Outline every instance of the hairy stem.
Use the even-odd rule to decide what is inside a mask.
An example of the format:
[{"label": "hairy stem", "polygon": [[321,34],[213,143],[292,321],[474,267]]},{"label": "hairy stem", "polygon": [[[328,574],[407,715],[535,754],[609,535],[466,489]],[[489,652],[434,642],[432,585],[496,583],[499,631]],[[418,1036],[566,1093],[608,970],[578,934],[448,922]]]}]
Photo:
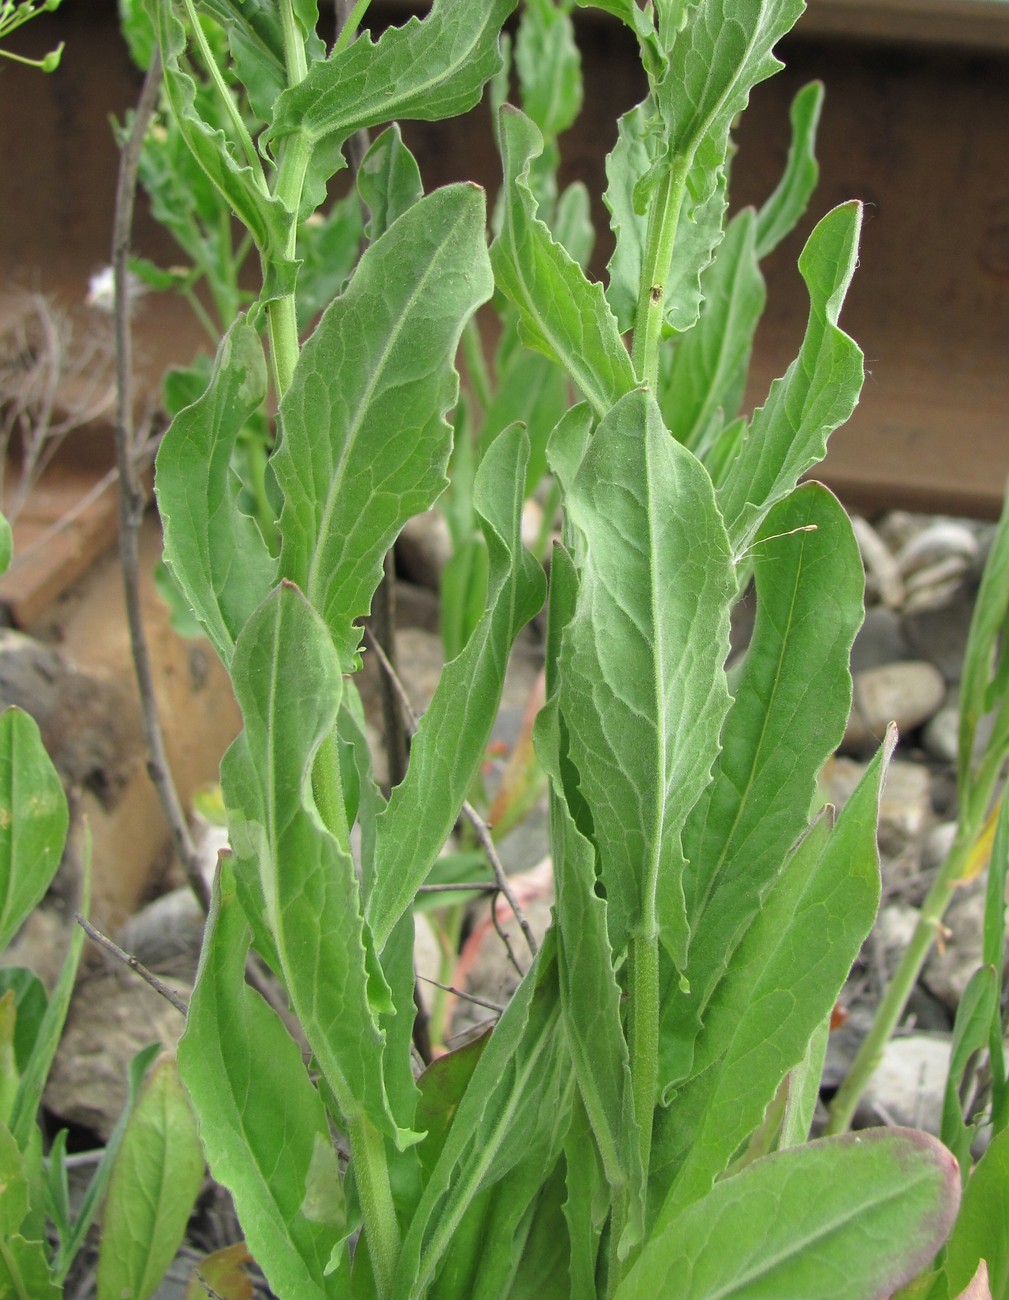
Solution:
[{"label": "hairy stem", "polygon": [[659,347],[664,316],[666,289],[674,252],[677,228],[684,197],[690,159],[675,158],[653,196],[649,216],[638,303],[635,320],[632,360],[638,380],[655,390],[657,386]]},{"label": "hairy stem", "polygon": [[391,1293],[400,1247],[399,1231],[390,1184],[384,1137],[365,1116],[348,1120],[348,1132],[355,1179],[367,1234],[368,1250],[374,1273],[377,1295],[382,1300]]}]

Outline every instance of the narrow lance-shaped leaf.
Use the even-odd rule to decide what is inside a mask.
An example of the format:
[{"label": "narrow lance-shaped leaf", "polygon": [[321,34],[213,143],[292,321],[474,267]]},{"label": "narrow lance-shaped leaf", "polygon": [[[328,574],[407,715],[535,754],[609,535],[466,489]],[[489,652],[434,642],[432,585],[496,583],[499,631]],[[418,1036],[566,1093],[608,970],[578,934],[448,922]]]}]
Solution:
[{"label": "narrow lance-shaped leaf", "polygon": [[[342,677],[332,640],[317,613],[294,587],[285,582],[256,612],[240,636],[233,662],[233,682],[246,726],[221,763],[232,843],[243,870],[258,868],[267,917],[288,992],[309,1044],[348,1122],[364,1118],[404,1146],[411,1138],[391,1115],[383,1077],[384,1037],[377,1024],[377,1011],[389,1009],[387,989],[377,969],[369,968],[356,872],[348,847],[323,822],[313,796],[312,777],[322,743],[333,735],[340,703]],[[338,764],[333,763],[326,776],[339,785]]]},{"label": "narrow lance-shaped leaf", "polygon": [[230,663],[235,641],[248,618],[274,584],[276,565],[254,520],[239,508],[241,484],[231,465],[236,440],[249,418],[262,408],[268,386],[263,348],[256,330],[242,317],[234,323],[220,344],[211,380],[202,396],[175,417],[158,450],[156,483],[158,502],[164,530],[166,562],[224,664]]},{"label": "narrow lance-shaped leaf", "polygon": [[175,1059],[165,1053],[151,1069],[129,1121],[112,1172],[104,1208],[98,1272],[99,1300],[116,1300],[123,1295],[145,1297],[153,1293],[179,1248],[204,1176],[204,1163],[195,1116],[180,1083]]},{"label": "narrow lance-shaped leaf", "polygon": [[523,109],[547,139],[554,139],[573,124],[582,108],[582,85],[579,53],[570,15],[551,0],[527,0],[515,44],[514,59],[520,82]]},{"label": "narrow lance-shaped leaf", "polygon": [[696,326],[662,354],[658,402],[672,434],[703,459],[714,426],[734,416],[742,398],[755,330],[766,300],[764,281],[758,266],[755,247],[756,217],[750,208],[734,217],[713,261],[700,281],[704,305]]},{"label": "narrow lance-shaped leaf", "polygon": [[966,807],[976,760],[974,750],[978,724],[986,712],[1003,703],[1002,698],[992,699],[992,682],[1004,677],[1008,654],[1004,630],[1009,609],[1009,494],[1007,492],[973,609],[961,681],[957,779],[961,807]]},{"label": "narrow lance-shaped leaf", "polygon": [[938,1141],[920,1132],[896,1128],[827,1138],[766,1157],[720,1183],[703,1199],[657,1231],[616,1293],[616,1300],[641,1300],[656,1296],[690,1296],[692,1300],[737,1297],[831,1296],[833,1300],[882,1300],[921,1271],[941,1246],[955,1218],[960,1195],[955,1163]]},{"label": "narrow lance-shaped leaf", "polygon": [[[338,166],[336,150],[356,130],[402,119],[432,121],[460,115],[477,105],[484,86],[501,65],[498,40],[503,23],[515,8],[518,0],[489,0],[485,3],[460,5],[449,0],[436,0],[425,20],[414,17],[401,27],[388,28],[376,42],[364,31],[346,48],[311,66],[306,76],[277,99],[270,137],[273,144],[297,132],[310,150],[325,142],[332,171]],[[309,189],[305,206],[309,212],[324,199],[326,176],[319,175]]]},{"label": "narrow lance-shaped leaf", "polygon": [[686,961],[687,923],[683,902],[680,833],[687,814],[708,781],[729,699],[723,668],[728,649],[728,610],[735,580],[728,545],[708,476],[695,458],[668,434],[651,394],[639,389],[623,399],[599,425],[572,480],[562,478],[580,580],[576,612],[563,635],[560,707],[570,734],[570,757],[592,814],[600,874],[608,903],[610,940],[617,954],[648,908],[656,907],[663,941],[681,970]]},{"label": "narrow lance-shaped leaf", "polygon": [[790,233],[804,213],[819,176],[819,170],[814,151],[816,135],[824,96],[823,83],[817,81],[808,84],[800,90],[793,100],[790,111],[792,134],[785,170],[778,185],[762,206],[757,216],[757,257],[763,259]]},{"label": "narrow lance-shaped leaf", "polygon": [[995,1300],[1005,1300],[1009,1295],[1009,1131],[1004,1130],[995,1136],[966,1184],[961,1208],[949,1240],[944,1267],[949,1290],[942,1294],[959,1297],[974,1275],[981,1259],[987,1261],[991,1297]]},{"label": "narrow lance-shaped leaf", "polygon": [[344,671],[352,670],[362,634],[357,622],[367,612],[381,577],[383,558],[407,519],[429,508],[444,487],[452,430],[444,415],[456,400],[459,384],[453,361],[461,330],[469,316],[493,291],[484,237],[484,198],[477,186],[456,185],[438,191],[410,207],[364,255],[346,292],[331,305],[302,351],[281,410],[283,434],[272,463],[285,499],[281,517],[283,575],[299,586],[330,628]]},{"label": "narrow lance-shaped leaf", "polygon": [[399,125],[395,122],[372,143],[361,164],[357,177],[358,193],[371,214],[364,230],[367,239],[373,242],[386,232],[395,220],[423,197],[423,185],[416,159],[403,141]]},{"label": "narrow lance-shaped leaf", "polygon": [[521,512],[524,499],[528,440],[520,426],[513,426],[498,436],[486,453],[474,485],[474,506],[483,523],[489,558],[488,607],[461,654],[444,668],[435,694],[414,738],[406,779],[392,792],[388,805],[376,821],[375,880],[366,900],[367,920],[380,952],[398,919],[408,907],[446,841],[479,769],[499,703],[509,655],[517,634],[542,606],[545,584],[541,567],[521,544]]},{"label": "narrow lance-shaped leaf", "polygon": [[554,240],[545,224],[536,216],[536,203],[529,185],[529,168],[544,146],[538,128],[519,111],[505,105],[499,119],[505,186],[504,218],[501,232],[490,251],[497,285],[517,308],[524,342],[562,365],[600,417],[634,385],[633,369],[614,318],[606,302],[601,285],[589,282],[575,260]]},{"label": "narrow lance-shaped leaf", "polygon": [[829,434],[849,418],[858,400],[863,377],[862,352],[836,323],[856,265],[862,206],[852,202],[834,209],[818,223],[799,258],[799,268],[810,294],[810,316],[799,356],[782,379],[774,380],[766,404],[754,413],[746,436],[717,496],[736,556],[745,552],[769,508],[791,492],[801,475],[823,458]]},{"label": "narrow lance-shaped leaf", "polygon": [[43,745],[36,721],[24,711],[10,707],[0,715],[0,951],[4,950],[45,893],[59,866],[68,827],[68,808],[60,779]]},{"label": "narrow lance-shaped leaf", "polygon": [[643,1227],[643,1180],[633,1106],[628,1048],[621,1021],[622,992],[616,980],[607,929],[606,903],[595,894],[595,856],[592,845],[579,831],[566,805],[560,766],[559,716],[554,698],[539,715],[536,732],[537,754],[551,782],[552,855],[556,890],[556,925],[562,1022],[578,1086],[610,1188],[633,1202],[635,1238]]},{"label": "narrow lance-shaped leaf", "polygon": [[334,1245],[343,1237],[346,1223],[337,1159],[324,1106],[304,1067],[300,1051],[274,1010],[244,981],[250,936],[238,901],[232,869],[226,858],[220,868],[186,1028],[178,1049],[179,1069],[200,1124],[202,1138],[212,1175],[232,1194],[248,1245],[276,1293],[316,1300],[347,1295],[347,1271],[339,1269],[327,1278],[324,1273]]},{"label": "narrow lance-shaped leaf", "polygon": [[802,1060],[809,1041],[831,1009],[876,915],[880,885],[875,833],[882,780],[897,735],[892,727],[886,742],[868,768],[828,836],[823,818],[796,850],[764,899],[707,1007],[690,1082],[683,1086],[657,1124],[653,1151],[654,1189],[668,1188],[655,1224],[658,1232],[692,1202],[704,1197],[757,1125],[788,1071]]},{"label": "narrow lance-shaped leaf", "polygon": [[526,1143],[516,1143],[516,1134],[526,1132],[539,1114],[544,1096],[554,1098],[568,1066],[559,1035],[555,953],[549,933],[532,967],[500,1019],[475,1068],[405,1236],[392,1300],[405,1300],[424,1293],[448,1252],[454,1247],[453,1234],[479,1192],[505,1175],[522,1157]]},{"label": "narrow lance-shaped leaf", "polygon": [[761,897],[806,826],[820,770],[842,737],[851,702],[850,649],[862,619],[863,569],[848,517],[834,497],[819,484],[807,484],[771,511],[753,548],[757,609],[754,631],[726,722],[712,781],[691,812],[682,838],[687,862],[684,887],[692,938],[688,964],[690,992],[683,993],[671,968],[663,1004],[663,1074],[669,1085],[688,1067],[689,1047],[713,986],[731,962],[735,946],[761,904]]}]

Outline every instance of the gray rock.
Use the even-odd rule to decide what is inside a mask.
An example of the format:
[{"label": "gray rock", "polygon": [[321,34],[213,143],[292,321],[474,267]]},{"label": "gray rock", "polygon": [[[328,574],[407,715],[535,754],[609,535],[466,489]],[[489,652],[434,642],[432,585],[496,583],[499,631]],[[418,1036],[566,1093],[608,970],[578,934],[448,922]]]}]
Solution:
[{"label": "gray rock", "polygon": [[976,585],[972,582],[962,583],[954,599],[943,608],[907,613],[902,620],[904,633],[915,655],[933,664],[950,685],[958,683],[961,677],[968,632],[976,594]]},{"label": "gray rock", "polygon": [[864,622],[856,636],[852,649],[851,668],[854,674],[909,658],[910,649],[903,633],[900,616],[895,610],[883,605],[874,605],[867,609]]},{"label": "gray rock", "polygon": [[118,944],[152,971],[194,981],[204,932],[205,916],[191,888],[183,887],[163,895],[140,910],[123,925],[115,937]]},{"label": "gray rock", "polygon": [[945,705],[926,723],[922,731],[922,743],[929,756],[941,762],[956,764],[958,755],[959,737],[959,708],[956,703]]},{"label": "gray rock", "polygon": [[889,721],[896,721],[900,735],[905,735],[933,716],[942,705],[946,691],[944,678],[931,663],[919,661],[909,661],[884,665],[857,673],[854,678],[852,710],[840,749],[845,753],[862,754],[874,751],[881,742]]},{"label": "gray rock", "polygon": [[933,870],[941,866],[948,856],[956,834],[957,824],[955,820],[947,820],[938,824],[926,835],[922,848],[922,867],[926,870]]},{"label": "gray rock", "polygon": [[441,511],[433,509],[409,519],[396,542],[396,557],[398,569],[413,582],[436,592],[439,588],[441,574],[452,553],[452,546],[448,526]]},{"label": "gray rock", "polygon": [[983,954],[983,933],[986,883],[982,877],[962,886],[956,891],[943,917],[939,939],[930,952],[922,972],[922,983],[954,1013],[970,979],[981,963]]},{"label": "gray rock", "polygon": [[880,1065],[870,1080],[856,1111],[856,1125],[894,1124],[917,1128],[938,1136],[940,1131],[944,1091],[950,1056],[949,1035],[913,1033],[887,1042]]},{"label": "gray rock", "polygon": [[901,575],[906,579],[911,575],[931,570],[935,566],[944,562],[954,561],[959,563],[958,572],[963,573],[976,558],[979,549],[976,535],[967,524],[955,519],[936,518],[906,541],[895,558]]},{"label": "gray rock", "polygon": [[[65,1029],[48,1080],[44,1098],[46,1106],[64,1122],[82,1125],[107,1141],[127,1099],[127,1065],[139,1050],[157,1040],[173,1051],[185,1024],[181,1013],[132,971],[115,965],[82,978],[75,991]],[[165,980],[187,1001],[192,988],[184,982]]]},{"label": "gray rock", "polygon": [[893,609],[899,608],[903,600],[903,584],[899,568],[890,548],[876,530],[861,516],[853,516],[851,520],[852,526],[862,557],[866,573],[866,603],[876,600]]}]

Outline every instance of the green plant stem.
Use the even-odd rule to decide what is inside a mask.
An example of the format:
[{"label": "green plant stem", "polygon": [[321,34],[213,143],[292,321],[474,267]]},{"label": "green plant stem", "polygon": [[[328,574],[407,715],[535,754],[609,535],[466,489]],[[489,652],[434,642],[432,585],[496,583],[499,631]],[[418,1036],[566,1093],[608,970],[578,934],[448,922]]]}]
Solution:
[{"label": "green plant stem", "polygon": [[[272,359],[278,400],[283,397],[290,385],[299,354],[299,344],[295,293],[291,292],[271,301],[267,307],[272,347]],[[279,174],[276,193],[292,216],[288,245],[283,251],[283,258],[291,260],[295,257],[299,209],[306,175],[311,155],[311,145],[304,135],[296,132],[286,144]]]},{"label": "green plant stem", "polygon": [[257,184],[264,194],[268,194],[268,187],[256,149],[233,96],[223,78],[211,51],[196,11],[194,0],[183,0],[192,34],[206,65],[207,73],[214,85],[230,119],[237,138]]},{"label": "green plant stem", "polygon": [[481,417],[485,415],[493,399],[493,390],[479,328],[475,318],[471,318],[464,328],[462,338],[462,347],[473,394],[480,408]]},{"label": "green plant stem", "polygon": [[635,319],[632,360],[638,380],[654,390],[658,387],[659,347],[664,316],[666,287],[671,267],[679,218],[684,196],[690,159],[675,158],[653,197],[649,216],[638,304]]},{"label": "green plant stem", "polygon": [[348,1135],[355,1181],[361,1205],[370,1260],[372,1264],[378,1298],[382,1300],[391,1293],[400,1249],[400,1238],[390,1184],[384,1137],[366,1117],[361,1116],[348,1121]]},{"label": "green plant stem", "polygon": [[863,1041],[848,1073],[830,1105],[826,1135],[848,1131],[858,1103],[872,1075],[879,1065],[886,1045],[896,1029],[937,934],[942,917],[962,876],[977,836],[976,828],[973,833],[963,832],[958,835],[942,868],[923,902],[915,929],[877,1011],[871,1028]]},{"label": "green plant stem", "polygon": [[628,960],[629,1038],[634,1109],[642,1168],[646,1181],[649,1167],[653,1119],[658,1076],[659,1034],[659,963],[657,929],[649,926],[645,932],[633,935],[630,940]]},{"label": "green plant stem", "polygon": [[332,57],[344,51],[354,38],[360,25],[370,6],[370,0],[357,0],[351,12],[341,24],[340,30],[330,55]]}]

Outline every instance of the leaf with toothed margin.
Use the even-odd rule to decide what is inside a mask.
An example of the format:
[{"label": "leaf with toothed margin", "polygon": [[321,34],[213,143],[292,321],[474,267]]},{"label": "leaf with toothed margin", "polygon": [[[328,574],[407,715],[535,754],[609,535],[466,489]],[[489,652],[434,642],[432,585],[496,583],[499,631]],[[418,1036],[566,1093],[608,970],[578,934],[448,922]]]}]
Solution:
[{"label": "leaf with toothed margin", "polygon": [[773,381],[766,403],[753,414],[747,433],[717,493],[735,555],[744,554],[770,507],[790,494],[801,476],[824,457],[829,434],[849,418],[858,400],[863,378],[863,356],[856,343],[837,326],[839,314],[856,266],[862,205],[852,202],[833,209],[816,225],[798,262],[810,296],[810,314],[800,353],[783,378]]},{"label": "leaf with toothed margin", "polygon": [[586,448],[577,427],[563,424],[547,455],[561,478],[580,580],[575,613],[561,636],[560,707],[569,732],[569,757],[592,817],[613,952],[619,954],[642,917],[657,910],[661,940],[681,970],[686,961],[687,924],[682,891],[683,862],[680,835],[686,816],[709,780],[729,699],[723,667],[728,649],[728,612],[736,582],[728,544],[708,475],[694,457],[671,437],[649,392],[639,388],[620,401],[599,425]]},{"label": "leaf with toothed margin", "polygon": [[537,205],[529,185],[529,168],[543,148],[542,136],[533,122],[519,111],[506,105],[500,112],[500,141],[505,173],[504,217],[501,232],[490,251],[497,286],[518,310],[523,342],[562,365],[600,417],[634,385],[634,375],[630,360],[600,284],[589,282],[577,262],[554,240],[544,222],[536,216]]},{"label": "leaf with toothed margin", "polygon": [[[236,643],[231,675],[245,727],[222,761],[221,775],[237,872],[258,876],[258,889],[285,985],[310,1048],[347,1121],[366,1119],[403,1149],[415,1138],[407,1127],[410,1117],[393,1118],[384,1079],[385,1037],[378,1024],[380,1014],[391,1011],[388,988],[378,966],[363,919],[358,878],[346,839],[325,825],[316,802],[314,777],[318,763],[328,763],[324,786],[338,791],[330,817],[343,817],[340,764],[331,747],[341,701],[342,673],[332,639],[320,617],[293,585],[285,581],[255,612]],[[258,891],[249,883],[243,903]]]},{"label": "leaf with toothed margin", "polygon": [[431,507],[443,488],[453,432],[445,416],[458,397],[458,376],[453,363],[462,328],[476,308],[490,297],[493,286],[485,241],[485,198],[479,187],[463,184],[444,188],[410,206],[364,254],[346,291],[332,303],[303,349],[281,406],[282,438],[271,462],[283,495],[281,573],[299,586],[330,628],[344,671],[353,670],[362,633],[357,621],[368,613],[386,553],[407,520]]}]

